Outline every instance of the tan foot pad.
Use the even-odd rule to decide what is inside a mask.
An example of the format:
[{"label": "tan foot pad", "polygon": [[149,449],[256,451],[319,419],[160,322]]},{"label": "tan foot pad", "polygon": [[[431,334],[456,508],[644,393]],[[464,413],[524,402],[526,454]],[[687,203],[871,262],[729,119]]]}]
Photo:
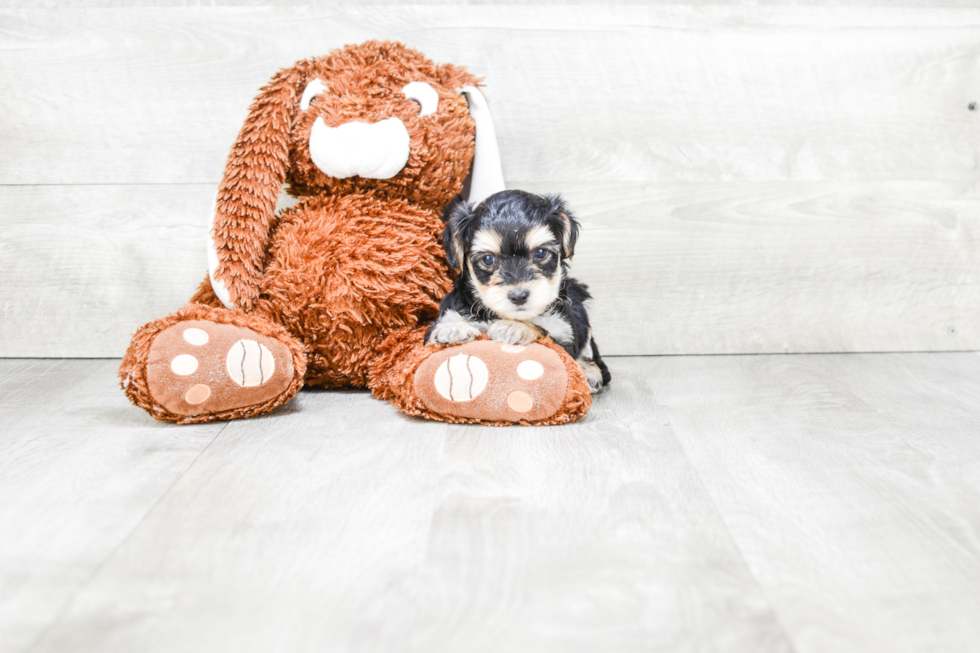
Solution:
[{"label": "tan foot pad", "polygon": [[554,351],[541,345],[504,345],[492,341],[482,340],[459,346],[446,348],[432,355],[422,363],[416,372],[414,382],[417,393],[426,407],[436,413],[472,419],[513,422],[543,420],[557,412],[564,401],[568,382],[567,373],[561,357]]},{"label": "tan foot pad", "polygon": [[163,331],[155,338],[151,347],[147,367],[148,388],[153,398],[169,411],[182,416],[216,413],[263,403],[277,396],[288,388],[293,376],[292,356],[285,344],[246,328],[200,320],[179,322]]}]

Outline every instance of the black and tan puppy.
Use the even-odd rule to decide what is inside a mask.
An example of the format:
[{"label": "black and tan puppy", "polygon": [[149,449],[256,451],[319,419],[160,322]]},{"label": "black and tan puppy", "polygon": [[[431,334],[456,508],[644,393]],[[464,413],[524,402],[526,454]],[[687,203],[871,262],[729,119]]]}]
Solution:
[{"label": "black and tan puppy", "polygon": [[493,194],[473,209],[461,202],[453,207],[443,234],[443,240],[448,262],[458,273],[453,289],[441,302],[439,318],[426,334],[426,342],[457,344],[467,342],[485,332],[495,341],[517,345],[529,344],[547,333],[581,365],[593,393],[610,382],[610,374],[600,355],[592,335],[584,302],[591,298],[585,285],[567,276],[580,226],[559,196],[543,196],[511,190]]}]

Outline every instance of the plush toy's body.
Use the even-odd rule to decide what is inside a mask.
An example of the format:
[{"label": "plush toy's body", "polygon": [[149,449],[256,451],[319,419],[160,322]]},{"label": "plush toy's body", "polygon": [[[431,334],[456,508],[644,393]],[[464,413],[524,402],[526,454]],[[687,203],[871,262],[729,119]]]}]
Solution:
[{"label": "plush toy's body", "polygon": [[[262,414],[291,399],[304,383],[332,387],[366,387],[408,413],[445,421],[546,424],[567,422],[586,413],[591,402],[584,377],[564,351],[549,341],[514,349],[484,341],[448,348],[422,345],[423,334],[451,283],[440,239],[442,208],[463,189],[464,181],[472,171],[471,188],[486,194],[502,185],[498,164],[474,161],[478,130],[490,131],[474,122],[464,91],[477,111],[485,109],[474,78],[458,66],[432,64],[419,53],[395,43],[370,42],[300,62],[276,75],[259,95],[231,153],[219,190],[209,236],[209,277],[184,309],[142,327],[135,335],[119,372],[129,398],[159,419],[188,423]],[[300,203],[275,216],[273,211],[283,182]],[[534,360],[548,374],[542,379],[512,372],[523,360]]]}]

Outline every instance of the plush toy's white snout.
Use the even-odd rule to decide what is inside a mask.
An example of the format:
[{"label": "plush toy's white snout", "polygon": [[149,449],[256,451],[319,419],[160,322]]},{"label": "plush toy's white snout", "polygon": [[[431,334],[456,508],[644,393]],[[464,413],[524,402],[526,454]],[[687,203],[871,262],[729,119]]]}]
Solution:
[{"label": "plush toy's white snout", "polygon": [[399,173],[408,161],[410,149],[410,135],[401,120],[393,117],[371,124],[353,121],[332,129],[319,116],[312,126],[309,142],[309,149],[312,161],[322,172],[331,177],[343,179],[355,176],[374,179],[390,179]]}]

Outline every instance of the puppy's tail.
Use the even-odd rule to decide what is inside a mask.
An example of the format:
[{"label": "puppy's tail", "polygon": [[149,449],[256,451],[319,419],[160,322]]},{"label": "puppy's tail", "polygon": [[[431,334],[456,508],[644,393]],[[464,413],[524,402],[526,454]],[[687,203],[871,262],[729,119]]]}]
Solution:
[{"label": "puppy's tail", "polygon": [[592,349],[593,361],[601,372],[603,386],[609,385],[611,381],[611,374],[608,368],[602,359],[594,337],[590,339],[590,344]]}]

